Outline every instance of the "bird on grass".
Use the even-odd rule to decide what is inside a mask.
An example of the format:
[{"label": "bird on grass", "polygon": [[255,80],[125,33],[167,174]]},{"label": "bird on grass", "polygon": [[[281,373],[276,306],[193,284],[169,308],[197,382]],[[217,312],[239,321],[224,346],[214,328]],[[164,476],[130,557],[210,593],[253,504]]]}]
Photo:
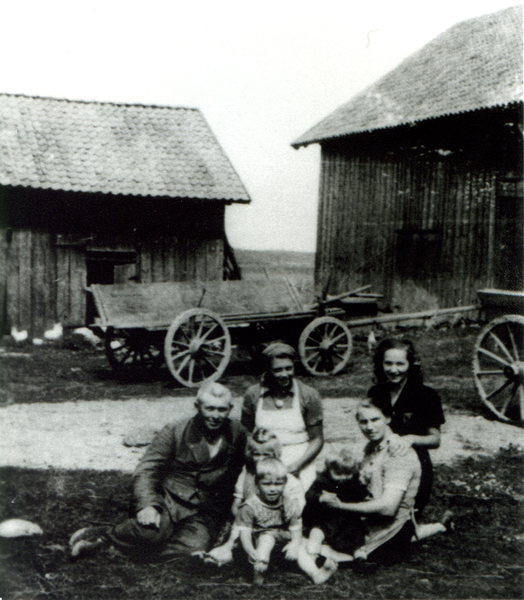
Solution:
[{"label": "bird on grass", "polygon": [[63,334],[63,328],[61,324],[59,323],[55,323],[57,324],[54,324],[53,328],[47,331],[45,331],[44,335],[44,339],[49,340],[57,340],[61,338]]},{"label": "bird on grass", "polygon": [[81,327],[74,330],[73,333],[79,335],[94,346],[101,342],[101,340],[98,336],[94,334],[92,330],[86,327]]},{"label": "bird on grass", "polygon": [[17,327],[13,326],[11,329],[11,335],[13,339],[17,342],[22,342],[28,339],[28,333],[26,330],[18,331]]},{"label": "bird on grass", "polygon": [[377,340],[375,334],[373,330],[370,330],[370,332],[368,336],[367,341],[368,352],[372,355],[377,345]]}]

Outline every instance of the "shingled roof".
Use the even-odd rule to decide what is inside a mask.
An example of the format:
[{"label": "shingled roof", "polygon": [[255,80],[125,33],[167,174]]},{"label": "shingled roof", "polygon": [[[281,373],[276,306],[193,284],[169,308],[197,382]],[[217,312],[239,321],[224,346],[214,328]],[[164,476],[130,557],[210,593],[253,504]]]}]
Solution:
[{"label": "shingled roof", "polygon": [[522,6],[518,6],[462,22],[452,27],[406,59],[397,67],[329,115],[291,144],[296,148],[316,142],[361,132],[393,127],[437,117],[522,102],[523,90]]},{"label": "shingled roof", "polygon": [[69,191],[230,201],[249,203],[250,199],[239,177],[202,115],[198,109],[78,101],[4,94],[0,94],[0,184]]}]

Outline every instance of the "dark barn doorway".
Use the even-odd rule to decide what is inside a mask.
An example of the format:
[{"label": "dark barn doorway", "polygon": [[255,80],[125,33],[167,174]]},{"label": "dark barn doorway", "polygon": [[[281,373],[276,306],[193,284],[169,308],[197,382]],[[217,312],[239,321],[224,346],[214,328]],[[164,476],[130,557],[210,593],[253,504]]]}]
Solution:
[{"label": "dark barn doorway", "polygon": [[[86,256],[87,286],[94,284],[122,284],[136,281],[137,273],[137,255],[135,252],[123,251],[88,251]],[[91,325],[98,315],[92,295],[88,293],[86,305],[86,322]]]}]

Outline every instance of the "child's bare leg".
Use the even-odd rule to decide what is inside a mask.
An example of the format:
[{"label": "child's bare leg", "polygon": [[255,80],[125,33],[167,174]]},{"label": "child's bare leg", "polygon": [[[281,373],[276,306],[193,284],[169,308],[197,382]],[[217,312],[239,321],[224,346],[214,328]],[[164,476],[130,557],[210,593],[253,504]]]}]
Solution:
[{"label": "child's bare leg", "polygon": [[297,561],[299,566],[312,580],[316,584],[321,584],[326,582],[333,574],[337,568],[337,563],[330,558],[326,558],[324,565],[320,568],[316,566],[316,556],[311,555],[306,548],[304,543],[302,544],[299,550]]},{"label": "child's bare leg", "polygon": [[264,580],[264,574],[268,567],[270,555],[275,543],[275,538],[269,534],[261,534],[258,539],[256,545],[257,559],[254,565],[254,583],[258,585],[262,584]]},{"label": "child's bare leg", "polygon": [[311,530],[307,543],[307,551],[312,555],[319,555],[322,543],[324,542],[325,536],[324,532],[320,528],[314,527]]}]

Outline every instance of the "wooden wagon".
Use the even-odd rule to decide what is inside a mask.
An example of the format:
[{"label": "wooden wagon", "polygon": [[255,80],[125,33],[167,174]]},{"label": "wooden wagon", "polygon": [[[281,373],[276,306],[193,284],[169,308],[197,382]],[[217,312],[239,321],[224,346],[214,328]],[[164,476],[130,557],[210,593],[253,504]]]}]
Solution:
[{"label": "wooden wagon", "polygon": [[196,387],[220,377],[230,361],[233,345],[253,348],[276,339],[282,339],[297,347],[303,366],[313,375],[329,375],[339,373],[348,363],[352,348],[352,337],[347,325],[341,318],[348,311],[355,315],[376,314],[376,295],[362,295],[364,288],[332,298],[320,300],[313,305],[305,306],[296,289],[286,278],[257,281],[232,281],[188,282],[114,285],[91,285],[89,290],[93,295],[99,316],[94,325],[105,330],[105,348],[109,362],[116,370],[135,369],[148,369],[160,366],[164,360],[175,379],[187,387]]},{"label": "wooden wagon", "polygon": [[496,417],[505,422],[522,425],[524,418],[524,292],[493,289],[486,289],[477,291],[481,305],[480,312],[481,319],[490,321],[479,333],[475,346],[473,364],[473,370],[476,388],[482,401]]},{"label": "wooden wagon", "polygon": [[197,387],[222,375],[230,361],[233,346],[241,346],[253,350],[274,339],[282,339],[297,347],[302,365],[311,375],[324,376],[340,373],[349,362],[352,349],[351,328],[378,325],[383,323],[432,318],[438,315],[480,311],[481,320],[491,320],[481,331],[476,341],[473,362],[474,381],[481,400],[497,418],[507,423],[522,424],[524,419],[524,293],[491,289],[479,291],[480,304],[414,313],[377,316],[377,295],[365,293],[369,286],[334,297],[325,297],[306,307],[293,285],[286,278],[260,281],[241,281],[189,282],[113,285],[93,285],[88,289],[93,295],[99,315],[93,327],[104,329],[106,356],[115,370],[156,368],[165,361],[174,378],[186,387]]}]

